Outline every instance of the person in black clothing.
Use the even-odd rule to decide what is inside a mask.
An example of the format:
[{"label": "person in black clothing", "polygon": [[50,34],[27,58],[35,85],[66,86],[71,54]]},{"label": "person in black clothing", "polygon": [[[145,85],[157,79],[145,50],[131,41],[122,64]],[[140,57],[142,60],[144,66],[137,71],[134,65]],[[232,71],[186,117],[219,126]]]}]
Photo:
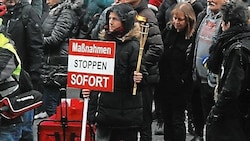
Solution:
[{"label": "person in black clothing", "polygon": [[191,38],[194,32],[196,21],[196,17],[193,9],[190,3],[180,3],[175,6],[171,12],[171,19],[167,26],[162,34],[164,45],[164,52],[160,60],[159,65],[160,77],[159,88],[162,93],[159,97],[161,101],[164,123],[164,140],[167,141],[171,140],[176,141],[185,141],[186,137],[185,116],[185,112],[184,112],[186,108],[187,96],[191,94],[191,86],[192,78],[191,80],[192,60],[188,60],[187,50],[191,43]]},{"label": "person in black clothing", "polygon": [[[40,17],[32,6],[27,2],[19,0],[8,0],[4,1],[7,7],[7,13],[3,17],[3,23],[6,27],[6,31],[10,36],[10,37],[15,43],[17,51],[22,63],[22,68],[28,72],[31,78],[31,80],[35,90],[42,92],[42,87],[41,71],[43,51],[43,37],[41,25],[41,21]],[[24,121],[23,124],[23,140],[28,141],[33,141],[33,125],[32,127],[33,122],[34,110],[26,112],[23,116]]]},{"label": "person in black clothing", "polygon": [[[43,92],[43,105],[37,109],[38,113],[35,115],[34,119],[44,118],[55,114],[57,105],[60,103],[60,98],[65,96],[60,89],[62,88],[66,88],[67,78],[66,80],[67,69],[69,38],[75,38],[77,34],[77,30],[79,26],[79,21],[78,16],[76,11],[80,9],[81,5],[74,5],[79,1],[70,0],[66,1],[58,0],[47,0],[47,3],[50,8],[49,15],[43,20],[42,27],[44,35],[44,51],[42,72],[43,84],[44,87]],[[55,76],[56,73],[66,74],[63,76]]]},{"label": "person in black clothing", "polygon": [[[171,12],[175,5],[183,1],[184,0],[163,0],[162,4],[160,5],[158,13],[156,15],[157,18],[159,23],[159,27],[161,31],[165,31],[164,30],[171,19]],[[194,132],[195,128],[193,123],[193,119],[192,102],[193,96],[191,93],[188,98],[188,101],[186,109],[187,113],[188,123],[188,132],[193,135],[195,134]],[[194,10],[196,17],[197,17],[200,12],[204,9],[204,1],[205,1],[206,4],[206,0],[205,0],[188,0],[184,2],[187,2],[191,4]],[[157,89],[158,86],[156,86],[155,93],[154,92],[155,97],[155,101],[158,101],[159,97],[158,95],[162,95],[161,90],[160,92],[158,87]]]},{"label": "person in black clothing", "polygon": [[145,45],[144,49],[144,53],[142,59],[142,67],[143,69],[144,67],[148,74],[145,79],[146,79],[146,83],[143,84],[143,88],[142,92],[143,98],[143,118],[144,122],[140,131],[140,140],[143,141],[151,141],[152,139],[152,130],[151,126],[153,118],[152,116],[152,112],[153,94],[155,86],[159,81],[159,75],[158,64],[161,54],[162,56],[163,50],[163,44],[157,20],[154,12],[149,8],[148,7],[148,1],[146,0],[123,0],[120,2],[125,3],[130,3],[140,16],[144,16],[147,20],[146,22],[149,24],[149,28],[148,35]]},{"label": "person in black clothing", "polygon": [[[1,111],[3,107],[2,100],[4,98],[13,96],[20,94],[20,88],[19,81],[21,70],[21,64],[19,56],[18,56],[14,46],[14,42],[7,37],[5,32],[2,29],[4,28],[2,24],[2,18],[0,18],[0,71],[0,97]],[[22,116],[19,116],[15,118],[10,119],[5,116],[1,112],[0,119],[0,135],[1,141],[19,141],[22,135]],[[6,7],[1,4],[0,8],[1,14],[0,12],[0,16],[2,16],[2,14],[6,12]]]},{"label": "person in black clothing", "polygon": [[[250,94],[249,90],[250,86],[250,43],[250,28],[248,24],[248,10],[244,3],[240,1],[230,1],[222,6],[221,10],[222,16],[222,24],[221,24],[223,32],[219,36],[216,43],[211,47],[210,51],[210,55],[207,64],[209,70],[216,74],[218,74],[217,83],[214,94],[215,104],[212,108],[208,116],[206,123],[206,141],[249,141],[249,110]],[[248,140],[246,137],[248,133]]]},{"label": "person in black clothing", "polygon": [[[90,95],[90,103],[89,107],[96,108],[93,115],[94,115],[94,120],[97,124],[96,137],[95,136],[96,141],[118,141],[122,140],[127,141],[137,141],[137,134],[138,130],[142,123],[142,95],[140,86],[139,86],[142,81],[142,73],[135,72],[139,50],[140,45],[139,42],[140,33],[139,35],[140,28],[138,23],[135,24],[135,19],[137,12],[128,4],[116,4],[107,12],[106,17],[107,21],[103,29],[100,34],[99,39],[106,41],[114,41],[116,44],[115,58],[114,83],[114,91],[112,92],[91,91],[91,95],[88,89],[83,89],[82,91],[84,95]],[[136,95],[132,95],[134,82],[138,84],[138,92]],[[94,104],[99,106],[92,105]]]}]

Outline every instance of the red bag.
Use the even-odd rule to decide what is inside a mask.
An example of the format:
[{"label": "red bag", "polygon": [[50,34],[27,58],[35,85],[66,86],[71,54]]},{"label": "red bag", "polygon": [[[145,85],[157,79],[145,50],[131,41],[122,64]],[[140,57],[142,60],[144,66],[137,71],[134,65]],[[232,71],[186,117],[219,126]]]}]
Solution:
[{"label": "red bag", "polygon": [[[70,99],[68,99],[61,102],[61,104],[57,107],[56,114],[55,114],[47,119],[42,121],[38,124],[38,141],[81,141],[82,121],[82,115],[84,103],[82,99],[74,98]],[[94,141],[95,129],[95,127],[91,127],[88,123],[85,128],[86,128],[86,132],[85,141]]]},{"label": "red bag", "polygon": [[9,97],[8,96],[3,98],[4,99],[0,100],[0,111],[2,116],[8,119],[12,119],[22,115],[24,113],[32,109],[36,108],[42,104],[42,94],[39,92],[35,90],[31,90],[31,91],[26,92],[15,96]]}]

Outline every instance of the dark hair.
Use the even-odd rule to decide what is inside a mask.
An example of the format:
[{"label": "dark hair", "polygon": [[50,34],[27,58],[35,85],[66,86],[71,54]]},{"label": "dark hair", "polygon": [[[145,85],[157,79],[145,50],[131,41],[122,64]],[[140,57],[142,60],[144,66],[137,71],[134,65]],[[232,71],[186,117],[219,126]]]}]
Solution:
[{"label": "dark hair", "polygon": [[135,16],[136,18],[137,13],[133,8],[132,6],[126,3],[119,3],[121,4],[113,5],[112,7],[107,13],[106,17],[107,21],[107,25],[108,23],[108,17],[110,13],[111,12],[112,12],[116,13],[119,17],[123,25],[123,35],[124,35],[130,31],[134,26],[135,20]]},{"label": "dark hair", "polygon": [[247,25],[248,23],[249,16],[248,12],[248,8],[247,7],[242,1],[237,0],[235,1],[231,1],[223,5],[221,9],[222,17],[223,21],[227,24],[229,22],[230,22],[230,26],[238,26]]}]

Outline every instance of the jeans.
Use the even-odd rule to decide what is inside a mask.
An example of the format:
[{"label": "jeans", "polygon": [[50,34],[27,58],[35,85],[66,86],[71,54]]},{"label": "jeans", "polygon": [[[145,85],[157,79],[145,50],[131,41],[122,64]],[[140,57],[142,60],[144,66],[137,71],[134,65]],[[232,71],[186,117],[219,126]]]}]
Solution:
[{"label": "jeans", "polygon": [[20,137],[21,139],[22,133],[22,123],[16,123],[18,124],[13,124],[6,126],[0,126],[0,140],[3,141],[19,141]]},{"label": "jeans", "polygon": [[32,110],[25,112],[23,115],[23,123],[21,123],[22,127],[22,137],[20,141],[33,141],[33,124],[34,110]]},{"label": "jeans", "polygon": [[52,115],[55,114],[56,110],[56,108],[60,102],[61,92],[59,89],[60,88],[48,87],[44,87],[43,95],[42,99],[43,103],[41,107],[38,108],[38,112],[45,112],[45,110],[50,117]]}]

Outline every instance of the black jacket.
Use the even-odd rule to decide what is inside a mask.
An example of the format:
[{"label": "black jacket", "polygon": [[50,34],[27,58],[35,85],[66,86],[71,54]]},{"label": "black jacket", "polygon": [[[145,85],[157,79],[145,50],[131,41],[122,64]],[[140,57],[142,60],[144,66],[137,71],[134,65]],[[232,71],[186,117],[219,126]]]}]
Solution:
[{"label": "black jacket", "polygon": [[[219,78],[218,91],[218,100],[215,105],[216,109],[220,114],[233,116],[238,114],[237,111],[237,107],[238,98],[242,93],[244,94],[249,87],[249,67],[250,58],[249,60],[250,50],[250,28],[247,26],[237,26],[239,27],[234,27],[227,30],[220,35],[217,42],[211,49],[211,54],[208,61],[208,68],[213,72],[219,74],[220,80]],[[242,47],[240,43],[244,44]]]},{"label": "black jacket", "polygon": [[91,122],[97,122],[98,124],[113,128],[120,128],[139,127],[142,122],[142,97],[141,93],[137,93],[137,95],[132,95],[133,83],[134,85],[133,78],[133,72],[135,71],[136,67],[139,50],[139,25],[133,29],[123,37],[118,39],[108,35],[108,37],[105,31],[101,33],[104,40],[115,41],[116,43],[115,63],[114,80],[114,92],[94,92],[90,95],[90,99],[88,117]]},{"label": "black jacket", "polygon": [[[8,12],[4,15],[3,20],[4,25],[6,26],[6,30],[10,35],[10,37],[15,43],[16,48],[21,60],[22,64],[22,68],[26,70],[30,75],[35,89],[40,89],[41,79],[40,74],[41,76],[41,68],[43,52],[43,39],[41,25],[41,20],[39,16],[31,6],[27,3],[21,3],[16,4],[14,7],[8,8]],[[26,8],[27,13],[22,13]],[[27,20],[27,24],[26,22],[25,20]]]},{"label": "black jacket", "polygon": [[160,82],[159,86],[161,86],[162,90],[163,91],[174,92],[181,91],[186,92],[187,89],[190,85],[191,80],[192,60],[188,60],[187,53],[188,48],[191,44],[191,39],[185,39],[185,33],[184,31],[178,32],[176,30],[173,26],[168,25],[166,29],[164,30],[162,35],[164,44],[164,52],[161,58],[159,63],[160,77]]},{"label": "black jacket", "polygon": [[[42,25],[43,32],[44,34],[44,38],[45,56],[47,57],[51,57],[56,56],[58,57],[63,56],[67,56],[68,54],[68,50],[69,38],[75,38],[78,27],[78,17],[76,12],[72,9],[64,7],[64,3],[60,3],[51,8],[51,9],[48,15],[44,21]],[[45,60],[47,59],[49,58],[45,58]]]},{"label": "black jacket", "polygon": [[[227,141],[242,140],[240,141],[250,140],[245,138],[247,134],[249,138],[250,120],[249,116],[250,114],[250,90],[249,92],[250,84],[250,32],[250,28],[247,26],[235,26],[227,30],[220,35],[217,42],[211,50],[211,54],[208,61],[208,65],[209,69],[215,73],[219,74],[218,90],[218,94],[215,95],[216,102],[210,113],[209,117],[207,121],[208,125],[208,129],[211,133],[207,134],[211,141],[218,141],[227,140]],[[220,132],[223,127],[224,132]]]},{"label": "black jacket", "polygon": [[148,83],[158,83],[159,74],[158,67],[158,62],[163,52],[163,44],[161,34],[158,26],[158,22],[153,11],[147,7],[147,2],[146,0],[142,0],[140,4],[136,7],[134,8],[138,13],[138,14],[147,18],[147,22],[149,23],[149,30],[147,39],[145,45],[144,50],[144,54],[142,60],[142,69],[144,69],[148,72],[148,76],[147,78]]}]

